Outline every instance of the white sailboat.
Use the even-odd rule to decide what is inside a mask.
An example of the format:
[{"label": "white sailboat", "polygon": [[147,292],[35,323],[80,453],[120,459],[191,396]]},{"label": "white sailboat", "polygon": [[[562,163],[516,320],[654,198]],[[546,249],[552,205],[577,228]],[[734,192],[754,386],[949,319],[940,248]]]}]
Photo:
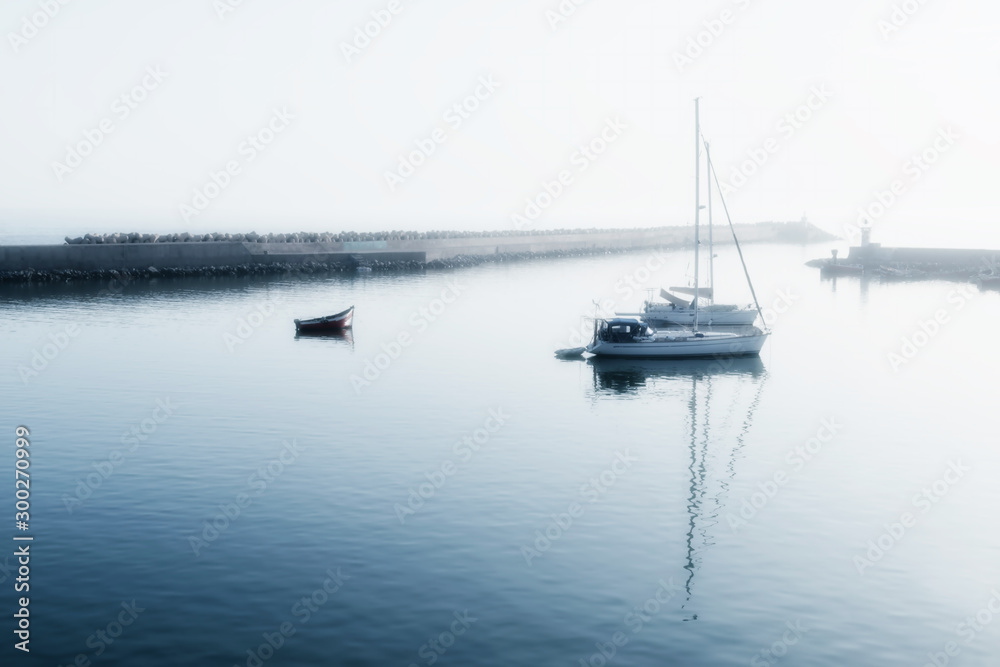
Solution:
[{"label": "white sailboat", "polygon": [[609,320],[598,320],[595,324],[594,338],[585,351],[597,356],[645,358],[707,358],[748,356],[759,354],[768,335],[755,327],[746,327],[744,331],[701,331],[696,327],[692,329],[656,331],[647,324],[635,319],[616,318]]},{"label": "white sailboat", "polygon": [[[753,304],[743,306],[714,304],[714,228],[712,211],[711,167],[710,146],[706,141],[705,149],[709,172],[708,186],[709,248],[709,287],[696,290],[689,287],[669,287],[670,292],[661,288],[660,295],[663,301],[654,301],[652,296],[643,304],[642,313],[617,313],[618,315],[639,317],[644,321],[654,326],[671,325],[691,326],[695,323],[696,300],[703,298],[708,299],[709,303],[699,308],[699,323],[716,326],[730,326],[753,325],[759,313]],[[694,298],[690,301],[676,295],[684,294]]]},{"label": "white sailboat", "polygon": [[[693,326],[696,308],[693,303],[679,297],[672,292],[684,293],[691,288],[671,287],[671,292],[662,289],[660,295],[665,301],[646,300],[640,313],[620,313],[626,316],[630,315],[638,317],[655,326],[668,325]],[[759,315],[753,306],[746,307],[710,303],[700,307],[700,322],[707,325],[726,326],[752,325]],[[712,298],[712,290],[702,290],[702,297]]]},{"label": "white sailboat", "polygon": [[[699,329],[701,311],[698,298],[707,292],[699,287],[700,227],[700,171],[701,141],[698,98],[695,102],[696,123],[695,257],[693,299],[691,305],[693,320],[691,329],[658,331],[647,322],[636,318],[618,317],[611,319],[595,319],[593,340],[585,351],[597,356],[647,358],[678,358],[758,355],[770,333],[751,326],[743,327],[739,330],[717,331],[703,331]],[[734,233],[734,238],[742,262],[742,253]],[[753,290],[744,262],[744,268],[752,294]],[[710,178],[715,174],[710,168]],[[761,313],[758,305],[756,313]]]}]

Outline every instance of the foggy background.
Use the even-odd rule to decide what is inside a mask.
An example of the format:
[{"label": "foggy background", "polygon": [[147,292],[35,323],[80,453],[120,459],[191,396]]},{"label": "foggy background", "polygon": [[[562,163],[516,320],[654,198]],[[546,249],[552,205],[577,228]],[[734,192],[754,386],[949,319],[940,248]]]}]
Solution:
[{"label": "foggy background", "polygon": [[[983,1],[802,3],[791,0],[726,0],[708,3],[546,0],[295,2],[185,0],[181,2],[17,0],[2,5],[0,58],[2,157],[0,164],[0,238],[124,231],[168,232],[513,229],[512,218],[565,169],[573,180],[533,224],[534,228],[690,225],[693,193],[693,97],[702,96],[702,127],[723,182],[743,166],[753,173],[727,196],[736,222],[808,220],[839,236],[874,204],[875,240],[885,244],[1000,247],[995,221],[1000,8]],[[385,176],[438,127],[446,140],[393,190]],[[232,160],[241,168],[205,209],[185,218],[181,210]],[[578,151],[616,119],[625,128],[582,172]],[[277,109],[295,118],[249,161],[245,141],[269,125]],[[56,167],[107,118],[113,128],[69,173]],[[456,127],[448,111],[491,78],[497,84]],[[364,48],[345,54],[375,13],[388,21]],[[924,155],[934,161],[919,167],[913,158]]]}]

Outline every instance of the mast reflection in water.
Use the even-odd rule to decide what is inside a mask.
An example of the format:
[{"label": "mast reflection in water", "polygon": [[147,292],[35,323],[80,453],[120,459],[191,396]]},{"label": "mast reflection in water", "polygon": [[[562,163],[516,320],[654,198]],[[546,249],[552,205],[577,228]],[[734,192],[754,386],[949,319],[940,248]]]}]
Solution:
[{"label": "mast reflection in water", "polygon": [[594,397],[631,398],[641,393],[644,398],[661,396],[666,400],[687,400],[688,408],[685,445],[689,448],[689,490],[687,501],[686,561],[684,565],[687,575],[684,587],[686,598],[680,608],[687,610],[686,621],[697,620],[699,616],[689,608],[693,595],[695,575],[699,568],[703,554],[714,545],[712,536],[736,473],[736,465],[748,434],[767,379],[767,372],[759,357],[722,358],[715,360],[637,360],[594,357],[588,360],[594,372]]}]

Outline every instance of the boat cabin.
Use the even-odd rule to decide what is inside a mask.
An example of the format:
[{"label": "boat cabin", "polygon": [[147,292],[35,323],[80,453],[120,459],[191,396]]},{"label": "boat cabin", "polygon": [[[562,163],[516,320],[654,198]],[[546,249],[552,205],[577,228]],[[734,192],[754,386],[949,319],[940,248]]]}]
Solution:
[{"label": "boat cabin", "polygon": [[609,320],[600,320],[596,323],[595,338],[600,341],[614,343],[623,343],[632,342],[639,338],[643,338],[651,335],[653,331],[648,324],[634,319],[617,318]]}]

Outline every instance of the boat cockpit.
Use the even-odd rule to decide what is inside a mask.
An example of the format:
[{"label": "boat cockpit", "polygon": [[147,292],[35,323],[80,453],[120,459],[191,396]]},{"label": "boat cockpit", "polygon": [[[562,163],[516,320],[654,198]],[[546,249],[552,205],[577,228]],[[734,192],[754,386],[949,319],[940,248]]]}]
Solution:
[{"label": "boat cockpit", "polygon": [[617,319],[599,321],[596,333],[597,340],[612,343],[625,343],[652,336],[656,332],[647,323],[632,319],[616,318]]}]

